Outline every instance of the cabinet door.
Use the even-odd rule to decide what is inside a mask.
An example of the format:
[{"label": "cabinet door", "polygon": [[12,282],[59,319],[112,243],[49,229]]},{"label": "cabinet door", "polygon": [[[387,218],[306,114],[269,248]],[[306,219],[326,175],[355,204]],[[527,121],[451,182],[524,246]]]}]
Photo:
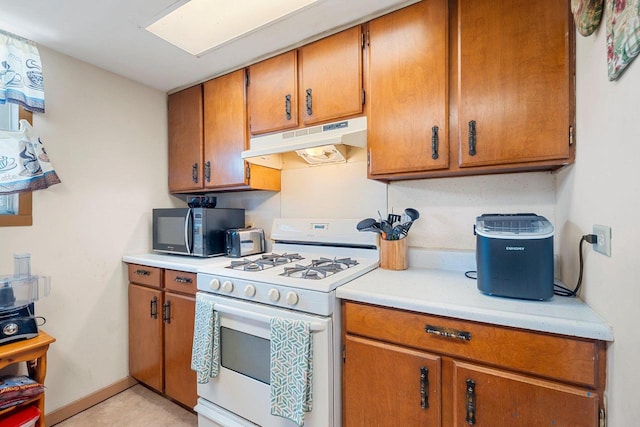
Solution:
[{"label": "cabinet door", "polygon": [[195,406],[197,398],[197,382],[196,373],[190,369],[195,315],[195,298],[166,292],[165,297],[165,323],[164,327],[165,333],[165,394],[191,408]]},{"label": "cabinet door", "polygon": [[594,426],[598,426],[598,394],[592,391],[494,369],[454,361],[453,376],[454,388],[453,392],[454,426],[474,425],[478,427],[511,426]]},{"label": "cabinet door", "polygon": [[212,188],[245,185],[245,166],[240,154],[245,149],[247,138],[247,125],[245,103],[245,71],[244,69],[204,82],[204,139],[205,143],[204,152],[204,188]]},{"label": "cabinet door", "polygon": [[449,164],[449,149],[447,119],[448,112],[447,57],[448,20],[446,0],[430,0],[408,7],[369,22],[369,40],[368,55],[370,67],[369,76],[369,132],[368,136],[370,171],[371,175],[432,170],[447,168]]},{"label": "cabinet door", "polygon": [[362,31],[360,25],[299,48],[299,97],[301,120],[306,125],[362,113],[363,109],[362,60]]},{"label": "cabinet door", "polygon": [[162,393],[163,387],[163,329],[161,312],[163,303],[161,291],[137,285],[129,284],[129,371],[131,376]]},{"label": "cabinet door", "polygon": [[343,375],[343,423],[346,427],[365,426],[438,426],[441,422],[441,358],[434,355],[380,342],[347,335],[345,339],[345,359]]},{"label": "cabinet door", "polygon": [[201,84],[170,95],[168,99],[168,126],[169,192],[177,192],[203,188],[203,97]]},{"label": "cabinet door", "polygon": [[569,127],[572,123],[571,84],[572,64],[570,58],[573,27],[571,23],[568,0],[546,0],[540,1],[514,0],[497,2],[492,0],[460,0],[458,9],[459,35],[459,92],[458,106],[459,163],[463,167],[567,159],[570,155]]},{"label": "cabinet door", "polygon": [[249,83],[247,89],[250,128],[251,134],[258,134],[291,128],[298,126],[297,65],[297,51],[293,50],[250,66],[249,71]]}]

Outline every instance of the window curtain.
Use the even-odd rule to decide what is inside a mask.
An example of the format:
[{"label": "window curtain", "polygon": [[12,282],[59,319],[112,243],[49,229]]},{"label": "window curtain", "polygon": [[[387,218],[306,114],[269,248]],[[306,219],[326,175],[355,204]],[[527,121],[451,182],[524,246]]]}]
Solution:
[{"label": "window curtain", "polygon": [[28,121],[20,120],[18,131],[0,130],[0,195],[20,193],[43,189],[61,182],[52,165],[41,141]]},{"label": "window curtain", "polygon": [[39,52],[34,42],[4,31],[0,29],[0,103],[10,102],[18,104],[30,111],[44,113],[45,109],[44,89],[42,67]]}]

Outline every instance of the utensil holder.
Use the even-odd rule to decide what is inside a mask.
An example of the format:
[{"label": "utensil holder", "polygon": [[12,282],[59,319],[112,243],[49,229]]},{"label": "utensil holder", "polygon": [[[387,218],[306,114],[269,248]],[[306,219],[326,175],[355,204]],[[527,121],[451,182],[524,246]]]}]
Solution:
[{"label": "utensil holder", "polygon": [[396,240],[387,240],[381,239],[380,250],[380,266],[382,269],[397,270],[404,270],[408,268],[407,247],[407,238]]}]

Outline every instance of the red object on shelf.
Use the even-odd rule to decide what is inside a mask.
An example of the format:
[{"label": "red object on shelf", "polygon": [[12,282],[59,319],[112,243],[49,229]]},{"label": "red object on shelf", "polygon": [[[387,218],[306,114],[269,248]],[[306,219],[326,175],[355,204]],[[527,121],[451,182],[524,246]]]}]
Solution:
[{"label": "red object on shelf", "polygon": [[34,427],[40,416],[40,411],[36,405],[30,405],[23,408],[17,410],[4,418],[0,419],[0,427]]}]

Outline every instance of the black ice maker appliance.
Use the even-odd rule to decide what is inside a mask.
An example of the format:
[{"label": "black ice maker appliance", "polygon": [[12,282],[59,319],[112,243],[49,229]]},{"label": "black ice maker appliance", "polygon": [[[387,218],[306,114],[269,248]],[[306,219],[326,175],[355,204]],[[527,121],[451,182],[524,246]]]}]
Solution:
[{"label": "black ice maker appliance", "polygon": [[38,333],[37,319],[34,312],[34,302],[50,293],[50,277],[30,275],[30,254],[14,254],[14,273],[10,275],[0,275],[0,345],[15,341],[36,337]]},{"label": "black ice maker appliance", "polygon": [[545,217],[529,213],[519,214],[484,214],[476,218],[474,230],[476,238],[477,286],[482,293],[498,296],[534,300],[546,300],[553,297],[554,267],[553,226]]}]

